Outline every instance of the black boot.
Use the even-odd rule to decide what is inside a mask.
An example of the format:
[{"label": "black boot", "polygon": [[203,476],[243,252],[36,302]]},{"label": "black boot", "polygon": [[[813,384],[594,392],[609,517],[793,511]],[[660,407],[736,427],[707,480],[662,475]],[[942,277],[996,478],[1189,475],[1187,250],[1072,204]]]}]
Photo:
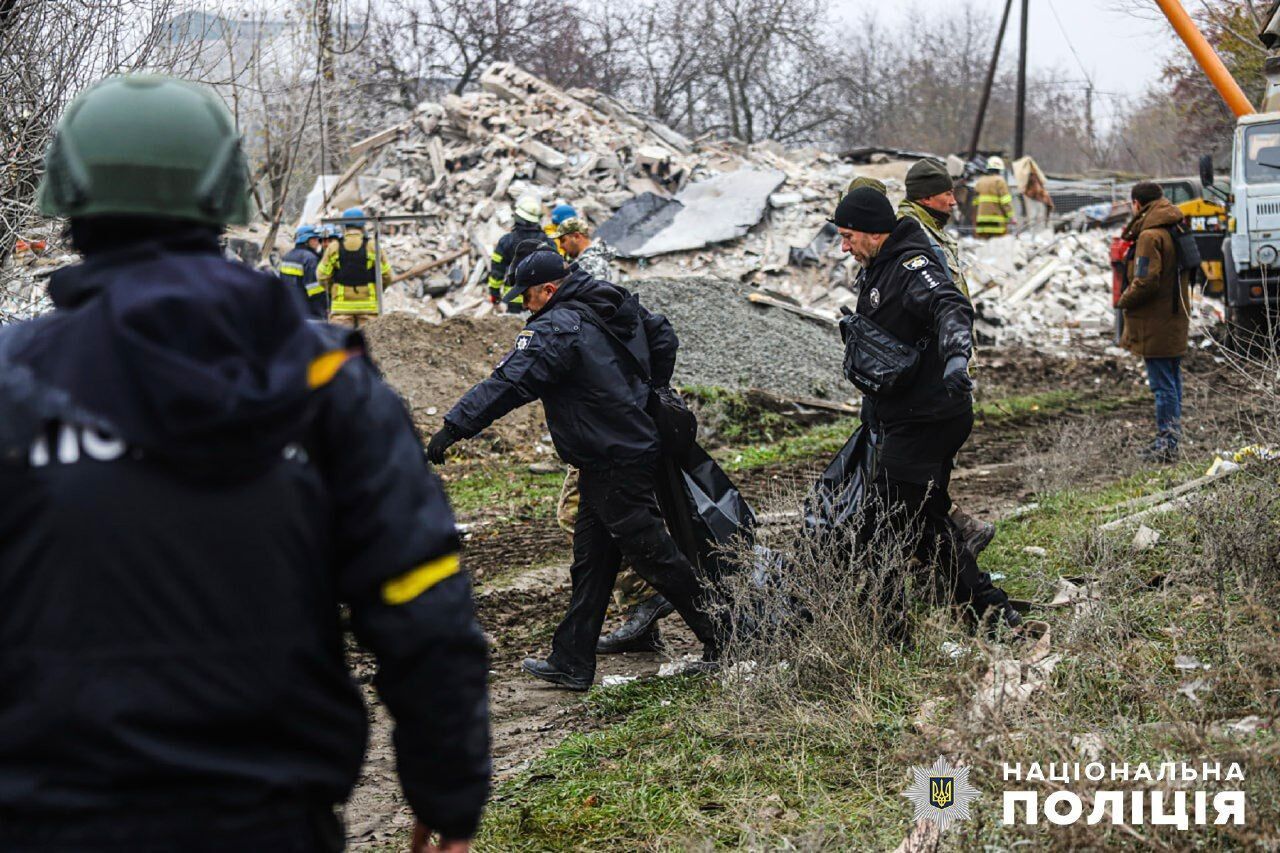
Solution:
[{"label": "black boot", "polygon": [[534,658],[525,658],[520,666],[524,671],[538,678],[574,691],[585,692],[592,686],[593,677],[582,678],[560,670],[549,662]]},{"label": "black boot", "polygon": [[612,654],[628,652],[644,652],[661,650],[662,646],[658,624],[659,620],[674,612],[675,607],[659,594],[655,594],[635,607],[625,623],[613,632],[599,639],[596,648],[597,654]]}]

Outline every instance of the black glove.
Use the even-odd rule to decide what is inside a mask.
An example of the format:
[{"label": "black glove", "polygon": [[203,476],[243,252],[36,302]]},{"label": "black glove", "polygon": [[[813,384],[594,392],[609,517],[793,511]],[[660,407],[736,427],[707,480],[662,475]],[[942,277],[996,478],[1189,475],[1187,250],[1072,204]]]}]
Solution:
[{"label": "black glove", "polygon": [[448,448],[460,439],[446,422],[440,430],[433,435],[426,448],[426,454],[428,461],[435,465],[443,465],[445,461],[445,454]]},{"label": "black glove", "polygon": [[973,382],[967,370],[968,360],[965,356],[952,356],[946,363],[942,377],[943,384],[949,396],[962,397],[971,394],[973,390]]}]

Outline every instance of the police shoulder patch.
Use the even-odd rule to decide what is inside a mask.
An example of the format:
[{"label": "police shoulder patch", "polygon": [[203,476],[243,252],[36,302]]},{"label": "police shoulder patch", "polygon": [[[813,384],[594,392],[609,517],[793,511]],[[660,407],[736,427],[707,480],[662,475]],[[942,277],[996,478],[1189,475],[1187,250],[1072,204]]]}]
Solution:
[{"label": "police shoulder patch", "polygon": [[902,263],[903,268],[914,271],[924,268],[928,262],[928,257],[922,254],[911,257]]},{"label": "police shoulder patch", "polygon": [[520,332],[517,337],[515,343],[516,350],[524,350],[530,345],[535,335],[534,331],[526,329]]}]

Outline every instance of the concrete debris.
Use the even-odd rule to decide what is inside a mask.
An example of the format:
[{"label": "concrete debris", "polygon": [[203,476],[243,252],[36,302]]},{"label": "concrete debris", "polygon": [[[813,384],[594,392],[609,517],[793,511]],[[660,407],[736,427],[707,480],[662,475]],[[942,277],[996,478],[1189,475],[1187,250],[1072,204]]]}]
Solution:
[{"label": "concrete debris", "polygon": [[619,675],[605,675],[602,680],[602,687],[608,688],[620,686],[637,680],[639,676]]},{"label": "concrete debris", "polygon": [[[456,316],[478,316],[493,310],[484,299],[490,251],[512,222],[511,203],[522,194],[531,193],[548,205],[567,201],[596,229],[616,219],[600,233],[619,251],[620,278],[706,273],[784,290],[804,306],[831,314],[854,298],[850,288],[856,268],[827,232],[825,218],[853,175],[864,172],[886,180],[896,203],[909,161],[854,168],[835,154],[814,149],[791,150],[771,141],[748,146],[733,140],[691,140],[653,118],[607,96],[587,89],[562,90],[510,63],[495,63],[481,74],[479,90],[422,103],[405,120],[362,139],[351,151],[352,162],[342,176],[321,179],[315,197],[333,193],[341,177],[347,179],[323,212],[329,214],[358,202],[371,214],[423,214],[420,222],[385,225],[384,246],[397,273],[445,256],[467,241],[470,251],[434,276],[410,276],[387,291],[387,309],[408,312],[435,323]],[[307,211],[313,219],[320,213],[312,202]]]},{"label": "concrete debris", "polygon": [[680,659],[664,663],[660,665],[657,673],[658,677],[671,677],[698,673],[706,671],[707,665],[699,656],[692,654],[685,654]]},{"label": "concrete debris", "polygon": [[1160,532],[1144,525],[1140,525],[1134,536],[1131,544],[1134,550],[1139,553],[1149,551],[1155,548],[1162,538]]},{"label": "concrete debris", "polygon": [[[629,229],[610,228],[610,221],[601,226],[601,237],[615,247],[622,257],[644,258],[695,249],[740,238],[759,222],[768,207],[770,196],[787,178],[781,170],[740,169],[690,184],[663,206],[656,209],[653,217],[636,223],[621,210],[619,215],[624,217]],[[658,223],[662,226],[655,229],[648,227]]]}]

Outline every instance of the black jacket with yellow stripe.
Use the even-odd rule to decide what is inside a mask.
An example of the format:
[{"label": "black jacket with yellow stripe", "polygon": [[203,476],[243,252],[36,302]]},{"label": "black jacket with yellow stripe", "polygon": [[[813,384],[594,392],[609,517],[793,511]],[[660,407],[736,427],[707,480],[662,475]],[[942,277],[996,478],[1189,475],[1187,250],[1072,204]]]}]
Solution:
[{"label": "black jacket with yellow stripe", "polygon": [[4,831],[38,822],[62,828],[119,814],[134,822],[188,815],[194,827],[209,813],[284,815],[342,803],[357,780],[367,737],[367,712],[346,665],[340,605],[348,604],[354,637],[378,659],[375,686],[395,721],[397,764],[407,800],[423,823],[450,836],[470,836],[478,822],[489,780],[485,642],[474,616],[469,580],[458,568],[456,525],[439,480],[429,468],[403,403],[381,379],[351,332],[307,322],[300,297],[265,274],[219,258],[216,243],[202,238],[127,248],[56,273],[50,291],[58,311],[0,332],[0,679],[0,819]]},{"label": "black jacket with yellow stripe", "polygon": [[316,252],[305,246],[296,246],[282,257],[278,272],[283,281],[295,287],[304,296],[309,314],[315,319],[326,319],[328,311],[328,299],[326,288],[318,282],[317,269],[320,259]]}]

